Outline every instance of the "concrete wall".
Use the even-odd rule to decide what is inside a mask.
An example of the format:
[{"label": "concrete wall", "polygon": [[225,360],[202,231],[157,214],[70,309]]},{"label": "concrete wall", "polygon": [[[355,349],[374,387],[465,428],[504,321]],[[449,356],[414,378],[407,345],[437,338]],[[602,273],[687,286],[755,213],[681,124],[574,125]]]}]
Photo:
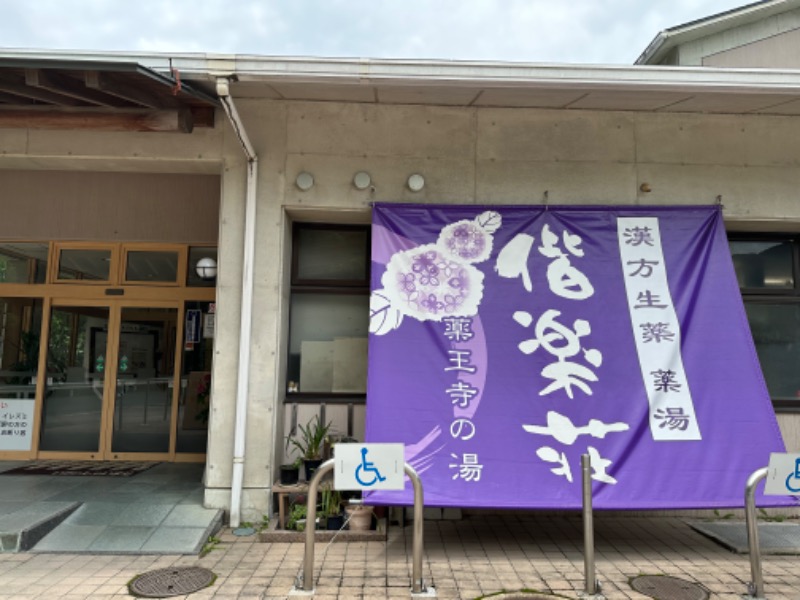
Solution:
[{"label": "concrete wall", "polygon": [[[254,313],[250,366],[243,518],[253,520],[269,509],[269,495],[283,444],[291,220],[368,223],[371,202],[465,203],[550,204],[714,204],[720,197],[730,229],[800,231],[800,204],[795,200],[800,184],[800,119],[789,117],[442,107],[273,101],[242,99],[236,103],[259,157]],[[208,506],[229,507],[238,362],[246,167],[243,153],[228,124],[220,117],[216,129],[183,136],[176,134],[119,134],[0,131],[0,168],[206,173],[221,174],[217,306],[218,310],[205,498]],[[800,418],[782,414],[780,424],[790,450],[800,450]],[[361,191],[352,186],[353,174],[363,169],[372,175],[373,188]],[[300,171],[312,172],[317,183],[305,193],[293,184]],[[415,194],[404,185],[411,173],[423,174],[427,185]]]},{"label": "concrete wall", "polygon": [[0,240],[161,242],[182,243],[217,243],[220,196],[220,180],[218,175],[197,174],[61,171],[30,171],[0,169],[0,204],[3,210],[0,222]]},{"label": "concrete wall", "polygon": [[[240,100],[238,104],[253,142],[261,153],[256,271],[257,289],[251,383],[251,421],[248,429],[247,476],[252,508],[260,510],[265,499],[260,489],[278,476],[270,471],[271,455],[277,468],[282,447],[290,244],[291,219],[311,221],[365,222],[371,202],[542,204],[546,195],[550,204],[713,204],[721,198],[729,226],[734,229],[800,229],[800,205],[794,199],[800,183],[800,120],[789,117],[662,114],[514,109],[492,109]],[[789,448],[800,449],[800,419],[782,414],[780,421]],[[359,192],[352,184],[353,174],[363,169],[371,175],[373,188]],[[424,175],[426,186],[420,193],[410,192],[404,183],[412,172]],[[302,170],[314,174],[315,186],[304,193],[293,182]],[[275,416],[272,426],[258,414]],[[640,191],[643,183],[649,183],[650,193]],[[219,482],[227,481],[227,469]]]}]

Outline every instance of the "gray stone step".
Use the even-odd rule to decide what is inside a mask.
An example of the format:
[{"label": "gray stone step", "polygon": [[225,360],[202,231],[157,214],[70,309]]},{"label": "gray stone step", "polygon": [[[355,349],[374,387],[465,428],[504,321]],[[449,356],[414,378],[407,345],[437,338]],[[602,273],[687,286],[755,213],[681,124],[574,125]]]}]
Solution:
[{"label": "gray stone step", "polygon": [[80,506],[81,502],[53,501],[44,501],[31,504],[11,503],[7,506],[0,506],[3,515],[0,519],[0,552],[7,553],[21,552],[31,549],[45,536],[61,523]]}]

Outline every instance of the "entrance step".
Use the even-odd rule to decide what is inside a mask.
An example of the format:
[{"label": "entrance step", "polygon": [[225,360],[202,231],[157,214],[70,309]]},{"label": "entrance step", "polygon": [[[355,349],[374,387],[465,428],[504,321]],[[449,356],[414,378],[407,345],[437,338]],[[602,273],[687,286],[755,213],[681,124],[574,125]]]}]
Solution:
[{"label": "entrance step", "polygon": [[81,502],[47,501],[32,503],[0,503],[4,515],[0,519],[0,552],[7,553],[13,553],[25,551],[31,549],[43,538],[61,523],[80,506]]},{"label": "entrance step", "polygon": [[222,527],[224,511],[216,509],[207,509],[197,504],[156,504],[145,502],[124,505],[119,503],[98,501],[85,503],[31,549],[37,553],[141,554],[181,554],[188,555],[200,553],[210,537]]}]

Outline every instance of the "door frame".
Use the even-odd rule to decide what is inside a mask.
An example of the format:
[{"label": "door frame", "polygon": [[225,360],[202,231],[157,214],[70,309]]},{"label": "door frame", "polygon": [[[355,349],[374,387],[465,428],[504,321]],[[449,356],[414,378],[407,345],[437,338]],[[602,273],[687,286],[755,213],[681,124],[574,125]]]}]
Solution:
[{"label": "door frame", "polygon": [[[178,417],[181,388],[185,313],[187,302],[216,302],[216,287],[188,286],[186,280],[190,248],[216,247],[212,244],[170,244],[114,242],[50,242],[49,243],[47,283],[16,283],[0,285],[0,297],[18,297],[42,300],[42,313],[40,339],[48,343],[40,343],[36,381],[31,450],[25,451],[0,451],[0,460],[60,459],[65,460],[145,460],[179,462],[206,462],[206,453],[176,452]],[[104,381],[104,412],[101,416],[101,442],[98,452],[60,452],[39,450],[44,397],[46,386],[46,369],[49,344],[51,313],[54,306],[109,306],[109,331],[114,326],[118,333],[122,306],[133,306],[177,308],[176,341],[169,451],[165,453],[110,453],[113,411],[106,408],[110,377]],[[112,248],[113,277],[109,282],[96,283],[87,281],[57,280],[57,267],[59,252],[65,248],[93,249]],[[125,280],[123,262],[128,252],[138,250],[162,250],[177,250],[179,254],[178,277],[175,283],[147,283]],[[118,342],[113,347],[114,357],[118,355]],[[116,383],[116,360],[113,364]],[[106,447],[108,457],[104,457]]]},{"label": "door frame", "polygon": [[[97,452],[43,451],[38,449],[41,432],[41,414],[43,410],[43,402],[37,402],[37,416],[34,431],[37,458],[46,459],[87,460],[120,460],[171,461],[175,460],[176,424],[181,388],[182,353],[178,342],[183,339],[183,303],[177,300],[165,301],[134,300],[123,298],[85,299],[65,298],[52,298],[47,313],[47,339],[45,353],[49,348],[49,326],[52,319],[52,310],[61,307],[107,307],[109,311],[103,391],[98,448]],[[112,448],[117,397],[119,348],[123,308],[149,308],[176,309],[175,358],[173,368],[173,383],[170,403],[169,446],[167,452],[113,452]],[[46,388],[45,373],[40,369],[40,378],[37,382],[37,397],[40,385],[43,393]]]}]

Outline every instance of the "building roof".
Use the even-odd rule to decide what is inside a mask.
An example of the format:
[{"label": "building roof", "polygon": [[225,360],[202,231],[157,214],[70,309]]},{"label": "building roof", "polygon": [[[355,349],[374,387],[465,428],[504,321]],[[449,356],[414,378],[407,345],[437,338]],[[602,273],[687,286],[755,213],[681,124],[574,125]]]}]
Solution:
[{"label": "building roof", "polygon": [[[207,125],[213,124],[213,109],[218,103],[217,98],[181,81],[179,71],[158,72],[131,61],[112,61],[97,57],[48,56],[37,54],[18,56],[0,54],[0,125],[22,121],[35,125],[73,128],[77,124],[92,124],[100,128],[150,130],[159,130],[169,121],[176,130],[190,131],[196,123]],[[170,114],[174,119],[163,119]]]},{"label": "building roof", "polygon": [[162,75],[178,72],[184,85],[198,93],[213,97],[217,77],[232,78],[231,93],[236,98],[478,107],[528,107],[535,108],[674,112],[800,115],[800,71],[790,70],[533,64],[497,62],[269,57],[248,55],[158,54],[0,50],[0,65],[14,59],[30,65],[42,65],[42,61],[53,60],[90,70],[95,63],[136,65]]},{"label": "building roof", "polygon": [[659,64],[666,55],[676,46],[702,38],[718,32],[750,24],[774,15],[800,7],[800,0],[763,0],[666,29],[658,33],[634,63],[640,65],[652,65]]}]

